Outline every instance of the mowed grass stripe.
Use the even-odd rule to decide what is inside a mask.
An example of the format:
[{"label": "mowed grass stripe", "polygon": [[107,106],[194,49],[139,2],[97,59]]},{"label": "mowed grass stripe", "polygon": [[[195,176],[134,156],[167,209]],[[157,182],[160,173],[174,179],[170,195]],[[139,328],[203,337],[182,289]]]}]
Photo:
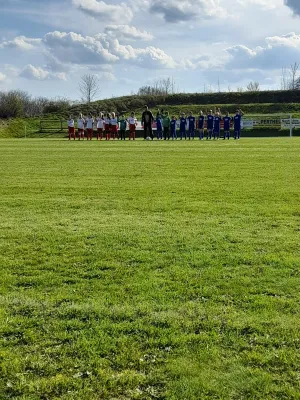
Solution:
[{"label": "mowed grass stripe", "polygon": [[0,142],[2,169],[0,177],[0,262],[1,342],[0,398],[27,399],[240,399],[297,399],[300,393],[299,374],[299,313],[300,253],[299,249],[300,139],[243,139],[238,142],[143,142],[71,142],[60,140],[4,140]]}]

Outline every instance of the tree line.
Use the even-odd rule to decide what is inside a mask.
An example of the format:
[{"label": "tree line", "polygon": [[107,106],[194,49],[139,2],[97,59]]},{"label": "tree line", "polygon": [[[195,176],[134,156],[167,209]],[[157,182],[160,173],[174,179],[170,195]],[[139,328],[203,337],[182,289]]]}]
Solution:
[{"label": "tree line", "polygon": [[40,96],[38,97],[34,97],[24,91],[18,90],[14,90],[12,91],[4,92],[0,92],[0,118],[32,117],[39,116],[49,113],[54,112],[63,113],[68,110],[72,106],[71,102],[67,99],[62,97],[58,97],[53,99],[49,99],[45,97]]}]

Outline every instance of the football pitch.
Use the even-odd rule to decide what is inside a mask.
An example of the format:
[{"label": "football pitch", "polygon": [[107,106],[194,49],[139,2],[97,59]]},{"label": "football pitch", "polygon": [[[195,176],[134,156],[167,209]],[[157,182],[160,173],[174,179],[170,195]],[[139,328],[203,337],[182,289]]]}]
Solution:
[{"label": "football pitch", "polygon": [[143,142],[84,142],[49,139],[1,139],[0,210],[0,399],[52,399],[109,400],[150,399],[185,400],[300,399],[300,138],[278,138],[274,139],[250,139],[210,142]]}]

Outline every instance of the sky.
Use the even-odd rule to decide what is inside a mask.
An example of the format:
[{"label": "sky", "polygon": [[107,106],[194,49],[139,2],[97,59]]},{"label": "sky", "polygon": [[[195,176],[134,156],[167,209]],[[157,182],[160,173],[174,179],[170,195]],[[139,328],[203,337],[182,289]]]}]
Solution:
[{"label": "sky", "polygon": [[150,85],[156,80],[169,77],[174,79],[176,90],[180,92],[201,92],[213,90],[232,91],[245,86],[251,81],[259,81],[261,89],[281,89],[282,68],[300,61],[300,0],[125,0],[121,2],[110,0],[0,0],[0,91],[20,89],[26,91],[34,96],[65,97],[75,101],[81,99],[78,86],[82,76],[86,74],[96,75],[100,83],[99,99],[135,93],[141,86]]}]

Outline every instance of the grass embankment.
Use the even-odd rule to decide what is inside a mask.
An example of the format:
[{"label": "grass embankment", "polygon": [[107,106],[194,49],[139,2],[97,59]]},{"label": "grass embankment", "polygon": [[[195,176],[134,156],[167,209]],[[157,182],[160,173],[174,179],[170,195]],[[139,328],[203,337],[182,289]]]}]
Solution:
[{"label": "grass embankment", "polygon": [[219,142],[72,142],[57,140],[1,140],[0,213],[1,314],[0,337],[0,399],[148,399],[188,400],[210,399],[234,400],[247,399],[277,400],[299,398],[300,342],[299,287],[300,283],[299,218],[300,172],[299,168],[300,139],[259,139]]}]

